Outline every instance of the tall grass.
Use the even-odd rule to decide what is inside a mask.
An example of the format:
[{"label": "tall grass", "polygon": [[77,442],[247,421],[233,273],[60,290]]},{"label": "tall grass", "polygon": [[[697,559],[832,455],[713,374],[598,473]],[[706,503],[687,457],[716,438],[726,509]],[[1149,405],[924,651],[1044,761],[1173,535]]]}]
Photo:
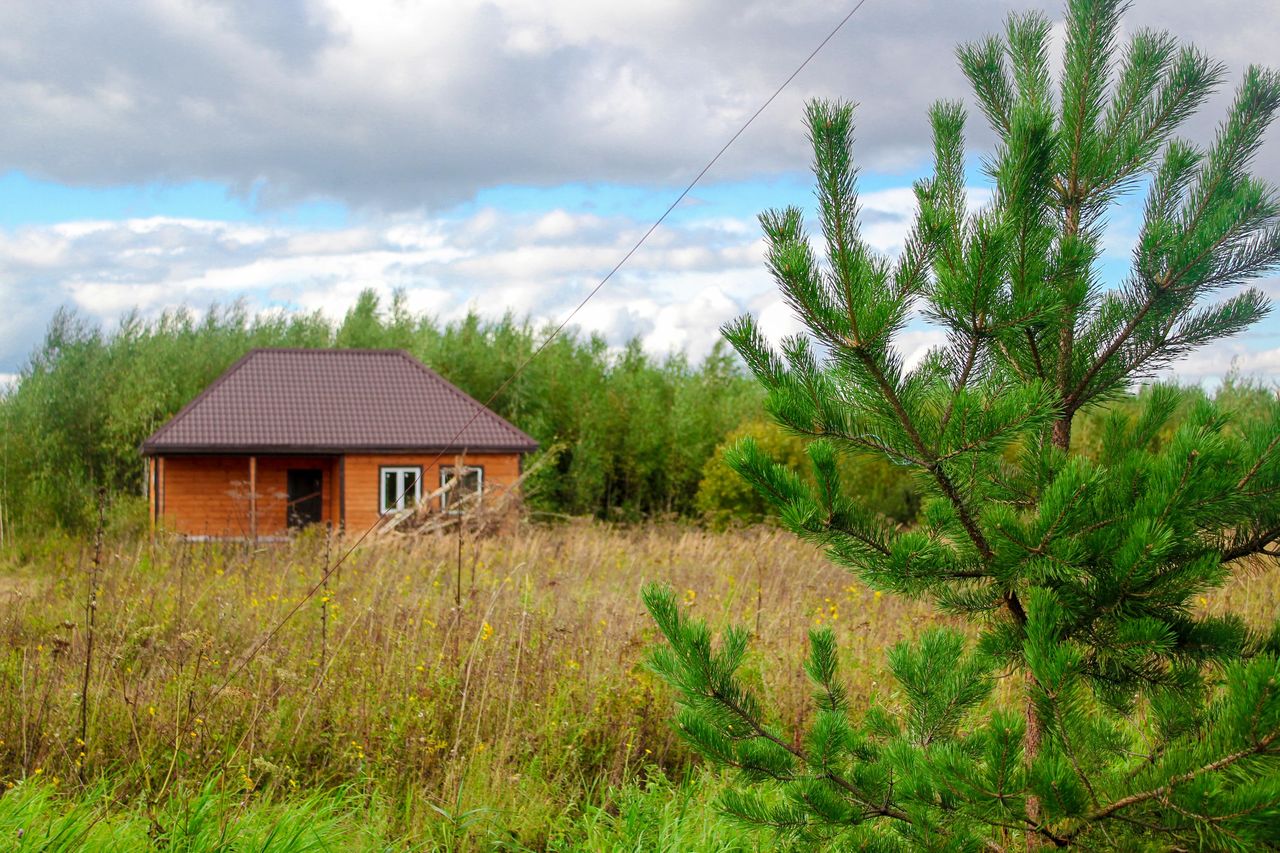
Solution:
[{"label": "tall grass", "polygon": [[[315,816],[316,835],[291,835],[280,849],[398,845],[425,849],[752,849],[707,807],[719,780],[690,771],[690,759],[670,729],[671,701],[642,665],[644,650],[656,637],[637,595],[647,580],[670,583],[694,612],[714,624],[747,624],[757,635],[747,673],[774,701],[784,732],[802,729],[809,691],[799,664],[809,626],[833,623],[841,637],[851,695],[864,706],[883,693],[883,648],[938,622],[927,606],[871,593],[790,535],[764,528],[720,534],[675,525],[626,528],[574,523],[557,527],[525,526],[499,537],[465,542],[461,574],[453,537],[385,540],[362,547],[235,678],[228,678],[321,574],[328,550],[343,547],[318,535],[255,550],[231,544],[156,543],[120,538],[108,542],[101,561],[88,691],[82,691],[87,639],[83,605],[89,554],[64,547],[0,559],[0,785],[0,850],[23,820],[58,839],[63,811],[46,805],[61,797],[90,833],[122,833],[121,839],[207,838],[188,827],[193,813],[256,849],[260,829],[276,824],[286,833],[295,810]],[[1205,607],[1233,609],[1259,625],[1280,610],[1280,589],[1272,573],[1243,579]],[[203,849],[193,840],[169,848]],[[87,720],[81,737],[81,693]]]},{"label": "tall grass", "polygon": [[210,783],[182,797],[170,797],[161,805],[149,807],[142,802],[122,803],[111,797],[109,784],[100,783],[69,798],[47,783],[22,783],[0,798],[0,850],[79,851],[136,851],[148,849],[178,851],[272,851],[276,853],[302,853],[316,851],[385,849],[389,839],[376,808],[366,799],[341,790],[295,797],[283,803],[248,799]]},{"label": "tall grass", "polygon": [[[0,851],[149,851],[253,851],[257,853],[301,853],[305,851],[444,851],[480,847],[516,851],[531,850],[509,834],[479,824],[486,812],[478,809],[456,821],[444,822],[427,834],[396,833],[384,797],[361,794],[346,789],[268,798],[248,798],[237,792],[219,789],[214,780],[182,797],[170,797],[159,807],[139,799],[127,802],[112,798],[105,783],[69,794],[37,780],[27,780],[0,797]],[[762,842],[720,816],[709,804],[721,782],[703,774],[675,784],[656,771],[646,779],[613,789],[608,806],[584,804],[582,811],[545,849],[562,853],[584,851],[702,853],[763,850]]]},{"label": "tall grass", "polygon": [[[642,583],[657,579],[674,585],[693,609],[717,623],[736,621],[756,628],[761,658],[799,660],[807,626],[819,620],[845,626],[851,667],[866,696],[874,691],[882,646],[928,622],[926,609],[872,595],[790,536],[764,529],[723,536],[685,527],[614,528],[598,525],[552,527],[525,527],[503,537],[465,542],[460,576],[453,537],[381,542],[359,549],[319,594],[220,692],[230,672],[319,578],[330,543],[318,536],[255,551],[228,544],[161,544],[124,540],[112,542],[101,564],[85,743],[79,737],[80,678],[86,651],[82,605],[87,554],[64,551],[8,565],[0,576],[0,785],[38,776],[64,786],[109,778],[115,796],[158,802],[217,778],[221,787],[254,797],[341,786],[386,798],[392,831],[483,836],[496,829],[533,847],[553,842],[553,829],[607,800],[609,790],[660,771],[679,778],[689,759],[670,730],[670,703],[642,665],[642,652],[655,636],[637,598]],[[799,668],[768,666],[767,686],[779,697],[785,722],[799,728],[807,694]]]}]

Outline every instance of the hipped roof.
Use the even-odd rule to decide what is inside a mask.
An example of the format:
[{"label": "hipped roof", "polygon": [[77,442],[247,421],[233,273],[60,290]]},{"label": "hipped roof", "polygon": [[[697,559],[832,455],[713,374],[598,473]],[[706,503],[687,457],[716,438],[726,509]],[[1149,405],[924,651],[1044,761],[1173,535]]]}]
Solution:
[{"label": "hipped roof", "polygon": [[247,354],[142,444],[143,455],[186,453],[331,453],[412,451],[529,452],[537,448],[537,442],[405,352],[392,350],[257,349]]}]

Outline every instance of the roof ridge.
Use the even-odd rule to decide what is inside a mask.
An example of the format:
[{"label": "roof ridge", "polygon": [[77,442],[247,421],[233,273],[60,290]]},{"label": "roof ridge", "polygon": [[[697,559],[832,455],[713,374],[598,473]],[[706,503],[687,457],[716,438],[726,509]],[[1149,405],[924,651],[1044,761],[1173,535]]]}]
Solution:
[{"label": "roof ridge", "polygon": [[353,347],[323,346],[321,347],[255,347],[250,349],[247,354],[262,353],[335,354],[387,354],[406,353],[405,348],[389,347],[384,348],[366,347]]}]

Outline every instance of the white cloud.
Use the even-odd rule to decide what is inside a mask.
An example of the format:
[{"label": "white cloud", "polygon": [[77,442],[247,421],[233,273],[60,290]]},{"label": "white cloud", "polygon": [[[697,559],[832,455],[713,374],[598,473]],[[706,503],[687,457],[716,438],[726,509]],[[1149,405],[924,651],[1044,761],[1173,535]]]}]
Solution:
[{"label": "white cloud", "polygon": [[1239,338],[1218,342],[1193,353],[1161,373],[1161,378],[1173,379],[1184,384],[1200,384],[1210,387],[1215,386],[1229,374],[1258,378],[1274,383],[1280,382],[1280,347],[1267,347],[1262,336],[1246,336]]},{"label": "white cloud", "polygon": [[947,341],[945,332],[936,328],[908,328],[899,333],[895,340],[898,351],[902,354],[904,369],[910,370],[918,366],[930,350],[940,347],[945,346]]},{"label": "white cloud", "polygon": [[[234,223],[155,218],[73,227],[61,224],[0,232],[0,352],[1,386],[37,343],[56,307],[65,304],[110,327],[122,313],[137,307],[145,317],[184,304],[199,312],[211,304],[244,299],[252,310],[313,312],[339,320],[363,289],[372,288],[387,302],[395,288],[404,289],[409,309],[451,321],[472,310],[493,318],[508,312],[540,324],[564,319],[639,235],[642,224],[631,219],[553,211],[522,214],[487,208],[461,219],[413,219],[395,217],[324,231]],[[635,337],[655,356],[681,351],[698,360],[717,342],[720,325],[744,313],[754,314],[763,333],[774,343],[804,329],[779,294],[762,262],[763,244],[754,232],[696,219],[665,226],[573,319],[574,327],[604,335],[613,347]],[[1280,352],[1273,333],[1263,330],[1198,351],[1165,373],[1182,381],[1213,386],[1233,368],[1247,375],[1280,381]],[[868,239],[887,252],[897,249],[912,210],[909,195],[892,191],[868,194],[865,208],[885,231]],[[895,341],[909,369],[931,348],[946,343],[943,334],[915,319]],[[1280,278],[1258,283],[1275,296]]]},{"label": "white cloud", "polygon": [[[395,288],[404,289],[410,309],[450,320],[474,310],[492,318],[509,312],[541,323],[563,319],[642,232],[637,221],[556,211],[520,214],[485,209],[465,218],[410,221],[401,217],[324,231],[236,223],[154,218],[76,228],[59,225],[0,231],[0,246],[39,247],[0,254],[0,282],[0,297],[23,308],[0,317],[0,366],[16,367],[38,340],[55,307],[66,303],[109,327],[122,313],[137,307],[146,317],[182,304],[198,309],[243,298],[252,310],[285,308],[340,318],[363,289],[372,288],[387,300]],[[759,263],[758,237],[744,232],[718,231],[698,220],[668,227],[632,259],[573,321],[582,329],[601,332],[615,345],[637,335],[655,355],[681,350],[698,359],[716,342],[719,325],[744,310],[770,284]]]},{"label": "white cloud", "polygon": [[805,328],[803,324],[796,316],[791,307],[775,294],[770,295],[761,299],[754,311],[757,326],[763,335],[775,344],[788,336],[802,333]]},{"label": "white cloud", "polygon": [[[72,15],[56,4],[20,0],[0,5],[0,97],[6,105],[6,132],[0,140],[0,173],[13,169],[67,183],[93,186],[207,180],[274,205],[324,196],[380,211],[449,206],[483,187],[603,182],[675,185],[691,176],[831,28],[843,11],[816,0],[669,0],[640,3],[514,0],[158,0],[80,5]],[[927,108],[931,100],[969,96],[952,51],[957,42],[1001,30],[1006,9],[1032,7],[1060,19],[1058,0],[915,0],[867,4],[727,155],[710,178],[735,178],[802,169],[808,160],[799,107],[809,97],[842,97],[858,101],[858,161],[872,167],[915,165],[929,154]],[[1280,10],[1272,0],[1224,0],[1206,17],[1201,4],[1173,0],[1136,5],[1125,27],[1164,26],[1229,63],[1236,80],[1245,64],[1270,58]],[[1192,129],[1199,139],[1211,132],[1228,95],[1222,94]],[[979,149],[991,140],[975,110],[967,133]],[[1257,159],[1275,177],[1280,146],[1274,139]]]}]

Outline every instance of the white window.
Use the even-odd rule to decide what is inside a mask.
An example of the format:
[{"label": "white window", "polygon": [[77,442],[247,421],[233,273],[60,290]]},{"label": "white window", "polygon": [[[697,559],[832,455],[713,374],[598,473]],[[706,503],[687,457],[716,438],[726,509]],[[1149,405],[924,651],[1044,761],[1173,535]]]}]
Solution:
[{"label": "white window", "polygon": [[[483,487],[483,468],[479,466],[466,466],[461,468],[461,474],[459,482],[441,496],[441,508],[446,511],[456,501],[481,494]],[[448,484],[454,478],[455,466],[442,466],[440,470],[440,483],[442,487]]]},{"label": "white window", "polygon": [[422,484],[421,467],[384,467],[380,469],[381,482],[379,508],[383,514],[416,506],[421,499],[421,490]]}]

